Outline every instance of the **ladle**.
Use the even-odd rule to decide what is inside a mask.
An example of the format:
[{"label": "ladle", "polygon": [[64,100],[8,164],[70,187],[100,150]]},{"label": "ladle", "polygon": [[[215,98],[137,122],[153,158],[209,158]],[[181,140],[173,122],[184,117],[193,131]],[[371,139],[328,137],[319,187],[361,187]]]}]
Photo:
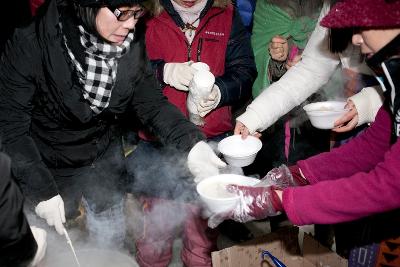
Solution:
[{"label": "ladle", "polygon": [[69,245],[73,253],[77,266],[79,267],[81,266],[78,259],[74,248],[72,244],[72,242],[68,234],[68,233],[64,227],[64,234],[66,238],[67,242]]}]

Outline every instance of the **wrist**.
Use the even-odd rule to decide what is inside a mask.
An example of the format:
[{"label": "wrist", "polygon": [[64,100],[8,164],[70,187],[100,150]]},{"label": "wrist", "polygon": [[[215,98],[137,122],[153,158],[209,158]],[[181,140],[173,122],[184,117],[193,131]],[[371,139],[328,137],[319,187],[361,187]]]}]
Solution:
[{"label": "wrist", "polygon": [[214,105],[213,106],[214,109],[220,106],[221,100],[221,92],[218,85],[216,84],[214,84],[214,86],[213,90],[217,91],[216,92],[216,100]]},{"label": "wrist", "polygon": [[283,191],[281,190],[274,190],[278,197],[280,201],[281,203],[282,201],[282,195]]},{"label": "wrist", "polygon": [[259,126],[260,124],[261,126],[262,122],[260,119],[260,118],[256,112],[250,109],[247,109],[246,112],[245,112],[235,119],[244,125],[248,130],[251,135],[255,133],[258,130],[262,131],[261,130]]},{"label": "wrist", "polygon": [[164,64],[162,65],[164,66],[160,66],[160,69],[162,73],[162,80],[165,84],[169,84],[169,69],[170,63],[166,63]]},{"label": "wrist", "polygon": [[300,168],[296,165],[293,165],[288,167],[291,174],[293,178],[293,185],[291,186],[299,186],[308,185],[309,183],[302,172]]},{"label": "wrist", "polygon": [[163,62],[159,64],[156,69],[156,77],[159,82],[163,85],[165,85],[164,78],[164,68],[166,64],[169,64],[167,63]]},{"label": "wrist", "polygon": [[271,201],[273,208],[276,211],[274,212],[279,212],[283,211],[282,200],[282,191],[280,190],[275,190],[271,189]]}]

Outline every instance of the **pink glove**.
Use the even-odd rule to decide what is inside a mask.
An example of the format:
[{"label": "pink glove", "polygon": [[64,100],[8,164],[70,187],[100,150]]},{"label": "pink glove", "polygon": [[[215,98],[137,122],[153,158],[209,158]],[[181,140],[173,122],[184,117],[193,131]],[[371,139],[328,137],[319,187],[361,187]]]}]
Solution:
[{"label": "pink glove", "polygon": [[274,187],[273,188],[281,190],[288,187],[299,186],[305,185],[309,184],[305,177],[303,177],[299,168],[297,165],[295,165],[288,167],[284,164],[280,166],[269,171],[265,177],[261,180],[260,184],[266,186],[270,185]]},{"label": "pink glove", "polygon": [[208,221],[208,225],[210,228],[214,228],[224,220],[229,219],[244,223],[253,220],[263,219],[270,216],[277,216],[283,209],[279,196],[271,186],[263,187],[265,186],[250,186],[228,185],[227,190],[240,196],[239,201],[235,208],[232,210],[222,214],[215,214],[210,217]]}]

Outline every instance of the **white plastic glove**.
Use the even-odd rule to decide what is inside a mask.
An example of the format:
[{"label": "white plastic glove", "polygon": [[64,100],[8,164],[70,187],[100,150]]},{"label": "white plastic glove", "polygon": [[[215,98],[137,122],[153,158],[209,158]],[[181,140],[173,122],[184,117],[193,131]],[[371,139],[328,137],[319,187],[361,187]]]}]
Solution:
[{"label": "white plastic glove", "polygon": [[189,62],[179,63],[166,63],[164,66],[164,72],[163,79],[165,83],[179,90],[186,91],[188,91],[188,88],[189,84],[197,70],[189,65],[193,62],[189,61]]},{"label": "white plastic glove", "polygon": [[208,225],[210,228],[214,228],[223,221],[227,219],[231,219],[243,223],[245,223],[249,221],[262,219],[280,214],[283,210],[281,199],[277,191],[274,190],[272,186],[254,185],[256,186],[246,186],[231,184],[226,187],[229,192],[236,194],[239,198],[237,203],[232,210],[214,214],[208,219]]},{"label": "white plastic glove", "polygon": [[29,267],[33,267],[37,265],[43,258],[45,254],[47,246],[46,237],[47,239],[47,234],[45,230],[44,229],[33,226],[31,226],[31,230],[37,244],[37,250],[34,258],[29,265]]},{"label": "white plastic glove", "polygon": [[65,216],[64,203],[60,195],[56,195],[56,196],[46,201],[43,201],[38,204],[35,209],[36,214],[40,217],[46,220],[47,224],[51,226],[55,225],[54,226],[56,230],[60,235],[64,235],[64,228],[63,223],[67,222],[66,221]]},{"label": "white plastic glove", "polygon": [[217,107],[221,99],[221,94],[220,90],[218,86],[214,84],[213,89],[212,89],[210,94],[204,99],[203,99],[198,103],[197,108],[198,112],[201,117],[203,117],[209,113],[211,111]]},{"label": "white plastic glove", "polygon": [[188,167],[190,171],[195,177],[194,181],[197,183],[203,179],[207,177],[219,174],[219,168],[223,168],[226,167],[226,163],[225,163],[217,156],[209,145],[203,141],[199,141],[190,151],[188,157]]}]

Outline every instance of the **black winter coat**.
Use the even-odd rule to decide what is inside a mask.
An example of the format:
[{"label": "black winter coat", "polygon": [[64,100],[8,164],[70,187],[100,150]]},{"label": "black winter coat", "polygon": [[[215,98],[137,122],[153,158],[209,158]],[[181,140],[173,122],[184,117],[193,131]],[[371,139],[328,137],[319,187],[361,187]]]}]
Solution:
[{"label": "black winter coat", "polygon": [[[61,174],[93,164],[105,153],[113,139],[120,143],[121,126],[132,123],[138,119],[165,144],[170,144],[186,151],[195,143],[204,138],[200,131],[181,114],[163,95],[155,78],[145,51],[144,36],[137,33],[128,53],[119,60],[116,80],[109,106],[97,117],[91,110],[82,93],[83,88],[79,82],[76,73],[65,48],[62,31],[70,30],[61,18],[68,17],[68,7],[57,6],[57,0],[49,0],[46,12],[28,27],[16,30],[12,39],[7,45],[0,64],[0,135],[6,151],[13,160],[12,173],[21,184],[23,191],[35,201],[43,201],[59,193],[54,180],[54,173]],[[72,49],[78,60],[83,57],[79,41],[71,42]],[[63,29],[58,25],[63,21]],[[68,37],[76,34],[68,32]],[[73,31],[78,27],[70,27]]]},{"label": "black winter coat", "polygon": [[37,249],[37,245],[29,226],[26,218],[23,212],[23,197],[20,190],[10,176],[10,158],[3,153],[0,153],[0,235],[0,266],[5,267],[17,267],[28,266],[28,265],[35,255]]},{"label": "black winter coat", "polygon": [[379,77],[378,79],[384,92],[385,99],[388,103],[393,114],[394,124],[393,122],[392,139],[393,143],[396,142],[398,137],[400,137],[400,33],[397,36],[372,56],[366,60],[367,65],[374,70],[375,74]]}]

